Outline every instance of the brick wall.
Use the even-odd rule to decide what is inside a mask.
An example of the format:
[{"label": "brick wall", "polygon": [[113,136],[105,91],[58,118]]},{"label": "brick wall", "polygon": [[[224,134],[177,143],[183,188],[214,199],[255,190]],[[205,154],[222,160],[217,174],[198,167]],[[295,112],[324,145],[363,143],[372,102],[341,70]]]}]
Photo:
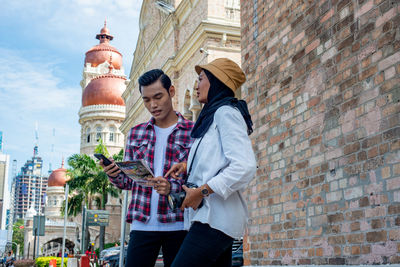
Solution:
[{"label": "brick wall", "polygon": [[242,41],[242,65],[248,79],[242,90],[242,95],[248,102],[255,126],[255,132],[251,135],[259,167],[256,177],[252,182],[247,193],[250,221],[244,244],[245,265],[294,264],[378,264],[400,263],[400,36],[400,1],[365,0],[277,1],[241,0]]}]

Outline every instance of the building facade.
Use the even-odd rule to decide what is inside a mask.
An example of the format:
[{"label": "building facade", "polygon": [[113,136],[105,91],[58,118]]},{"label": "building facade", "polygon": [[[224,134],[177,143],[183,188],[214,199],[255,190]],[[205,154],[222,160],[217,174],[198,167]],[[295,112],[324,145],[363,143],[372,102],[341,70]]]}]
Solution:
[{"label": "building facade", "polygon": [[0,149],[0,230],[7,230],[7,221],[9,222],[9,219],[7,220],[7,217],[10,211],[10,193],[8,180],[9,170],[10,164],[9,155],[5,154],[3,154]]},{"label": "building facade", "polygon": [[194,89],[196,85],[197,75],[194,70],[194,65],[207,63],[218,57],[228,57],[240,64],[240,6],[238,0],[195,0],[183,1],[177,0],[161,1],[164,3],[161,7],[156,0],[144,0],[141,9],[139,24],[140,30],[130,74],[130,81],[126,91],[122,94],[125,100],[127,113],[126,119],[121,126],[121,131],[126,135],[132,126],[147,121],[151,115],[145,110],[138,86],[138,78],[145,72],[151,69],[160,68],[170,77],[176,89],[176,94],[173,99],[174,108],[189,119],[196,120],[201,108],[195,96]]},{"label": "building facade", "polygon": [[38,147],[35,145],[32,159],[27,161],[21,169],[19,174],[16,176],[14,206],[14,219],[21,219],[25,218],[25,214],[34,201],[34,209],[38,212],[42,213],[44,205],[44,197],[46,193],[47,186],[47,182],[48,178],[42,175],[42,167],[43,163],[42,158],[38,156]]},{"label": "building facade", "polygon": [[[45,222],[45,235],[37,237],[37,256],[57,256],[62,249],[62,242],[64,230],[64,218],[61,213],[61,209],[65,199],[65,186],[67,179],[67,171],[62,164],[61,168],[54,170],[50,175],[48,179],[48,183],[46,199],[44,207],[44,214],[46,219]],[[38,215],[37,211],[32,208],[36,205],[32,204],[25,216],[24,241],[24,256],[27,257],[34,254],[34,243],[35,239],[33,233],[33,222],[34,216]],[[79,247],[78,237],[80,232],[78,226],[73,217],[67,218],[66,227],[66,241],[65,252],[69,254],[77,254]]]},{"label": "building facade", "polygon": [[242,97],[247,100],[256,129],[251,136],[259,167],[247,193],[250,221],[244,244],[245,265],[267,265],[328,264],[337,265],[384,264],[400,262],[400,40],[400,5],[398,1],[379,0],[375,1],[334,0],[312,1],[249,1],[241,0],[242,65],[248,80],[242,88]]},{"label": "building facade", "polygon": [[[79,111],[79,122],[81,125],[81,139],[80,154],[93,155],[95,148],[101,140],[106,147],[110,155],[117,154],[124,148],[124,135],[120,132],[120,127],[125,118],[125,103],[121,96],[125,89],[128,82],[125,76],[122,60],[122,54],[114,47],[109,44],[114,38],[111,34],[105,22],[104,26],[96,36],[100,43],[93,47],[86,52],[82,80],[80,84],[82,88],[82,105]],[[106,209],[109,213],[109,224],[106,228],[105,239],[106,243],[118,241],[120,236],[121,205],[119,198],[114,198],[109,195],[106,205]],[[90,243],[94,243],[99,246],[100,227],[88,227],[90,234]],[[78,215],[74,220],[78,223],[78,227],[81,228],[82,216]]]},{"label": "building facade", "polygon": [[117,49],[108,43],[114,39],[105,24],[96,38],[100,43],[86,52],[82,79],[80,83],[82,90],[82,105],[79,111],[79,122],[81,125],[80,153],[92,155],[101,138],[103,143],[107,148],[111,155],[116,154],[124,147],[124,138],[119,129],[122,122],[125,118],[125,104],[121,96],[122,92],[126,90],[126,80],[122,63],[122,55]]}]

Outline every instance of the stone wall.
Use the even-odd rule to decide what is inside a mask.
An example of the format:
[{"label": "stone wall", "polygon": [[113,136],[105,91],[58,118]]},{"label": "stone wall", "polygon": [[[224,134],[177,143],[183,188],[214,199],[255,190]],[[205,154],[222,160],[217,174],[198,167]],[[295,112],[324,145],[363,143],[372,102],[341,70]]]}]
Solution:
[{"label": "stone wall", "polygon": [[249,228],[244,243],[245,265],[294,264],[383,264],[400,262],[400,74],[400,1],[378,0],[267,1],[241,0],[242,65],[248,79],[242,90],[242,95],[248,102],[255,126],[255,132],[251,135],[259,167],[247,193],[250,218]]}]

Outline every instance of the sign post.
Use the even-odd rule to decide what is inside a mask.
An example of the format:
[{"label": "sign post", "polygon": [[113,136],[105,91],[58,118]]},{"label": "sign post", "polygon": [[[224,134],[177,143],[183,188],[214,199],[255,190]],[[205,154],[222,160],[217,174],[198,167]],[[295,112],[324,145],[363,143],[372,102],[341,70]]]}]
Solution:
[{"label": "sign post", "polygon": [[63,237],[62,242],[62,253],[61,266],[64,266],[64,260],[65,248],[66,230],[67,219],[68,209],[68,201],[69,189],[69,185],[67,182],[65,192],[65,202],[64,219]]},{"label": "sign post", "polygon": [[89,226],[108,226],[109,224],[109,211],[103,210],[87,210],[86,213],[86,225]]}]

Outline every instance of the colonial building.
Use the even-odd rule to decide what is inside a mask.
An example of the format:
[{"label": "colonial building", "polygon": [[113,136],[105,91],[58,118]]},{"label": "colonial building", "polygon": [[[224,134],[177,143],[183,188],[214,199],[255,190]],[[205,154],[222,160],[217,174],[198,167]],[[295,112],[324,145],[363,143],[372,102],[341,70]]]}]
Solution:
[{"label": "colonial building", "polygon": [[187,118],[195,121],[201,109],[194,92],[197,75],[194,70],[194,65],[207,63],[218,57],[228,57],[240,64],[240,9],[238,0],[231,1],[221,0],[192,0],[188,1],[174,0],[164,1],[144,0],[141,9],[139,24],[140,31],[130,74],[130,82],[126,90],[123,94],[127,109],[126,119],[121,126],[122,132],[126,135],[130,128],[149,119],[150,115],[145,109],[140,94],[137,81],[141,74],[151,69],[160,68],[170,77],[177,90],[174,99],[174,108],[179,111]]},{"label": "colonial building", "polygon": [[101,31],[96,36],[100,43],[86,52],[85,61],[82,80],[80,84],[82,88],[82,105],[79,111],[79,122],[81,125],[81,138],[80,153],[85,154],[92,155],[101,138],[111,154],[117,154],[124,146],[124,138],[119,129],[122,122],[125,118],[125,104],[121,96],[126,87],[126,80],[122,63],[122,55],[117,49],[108,43],[114,39],[105,24]]},{"label": "colonial building", "polygon": [[[61,214],[61,208],[65,200],[65,186],[67,179],[67,170],[63,168],[63,163],[61,168],[54,170],[50,175],[48,181],[47,194],[44,212],[45,217],[46,215],[45,228],[45,236],[38,236],[38,247],[39,255],[46,256],[56,256],[62,249],[62,244],[64,224],[64,218]],[[32,256],[34,247],[33,222],[33,217],[39,214],[37,212],[33,207],[36,205],[32,204],[25,217],[24,250],[24,257]],[[68,218],[66,225],[66,253],[74,253],[78,252],[79,246],[78,237],[80,232],[77,224],[74,220],[74,218]]]},{"label": "colonial building", "polygon": [[[82,105],[79,111],[81,130],[81,139],[80,154],[93,155],[95,147],[99,144],[100,138],[110,154],[111,155],[119,153],[124,147],[124,135],[120,132],[120,127],[125,118],[125,103],[121,96],[126,88],[127,80],[125,77],[122,61],[122,54],[114,47],[109,44],[114,38],[111,34],[105,23],[99,34],[95,35],[100,43],[86,52],[82,80],[80,84],[82,88]],[[120,233],[121,207],[119,198],[114,198],[108,195],[108,201],[106,204],[106,210],[110,212],[109,224],[106,228],[105,241],[106,243],[119,241]],[[97,247],[99,243],[99,227],[89,227],[90,235],[90,243],[95,243]],[[75,219],[81,229],[81,215],[78,215]]]},{"label": "colonial building", "polygon": [[241,0],[242,65],[248,80],[242,88],[242,97],[247,100],[255,126],[252,138],[259,168],[247,194],[250,223],[244,246],[245,265],[308,265],[312,264],[351,265],[400,263],[400,43],[399,38],[400,16],[400,6],[398,1],[381,0],[377,1],[253,1]]}]

